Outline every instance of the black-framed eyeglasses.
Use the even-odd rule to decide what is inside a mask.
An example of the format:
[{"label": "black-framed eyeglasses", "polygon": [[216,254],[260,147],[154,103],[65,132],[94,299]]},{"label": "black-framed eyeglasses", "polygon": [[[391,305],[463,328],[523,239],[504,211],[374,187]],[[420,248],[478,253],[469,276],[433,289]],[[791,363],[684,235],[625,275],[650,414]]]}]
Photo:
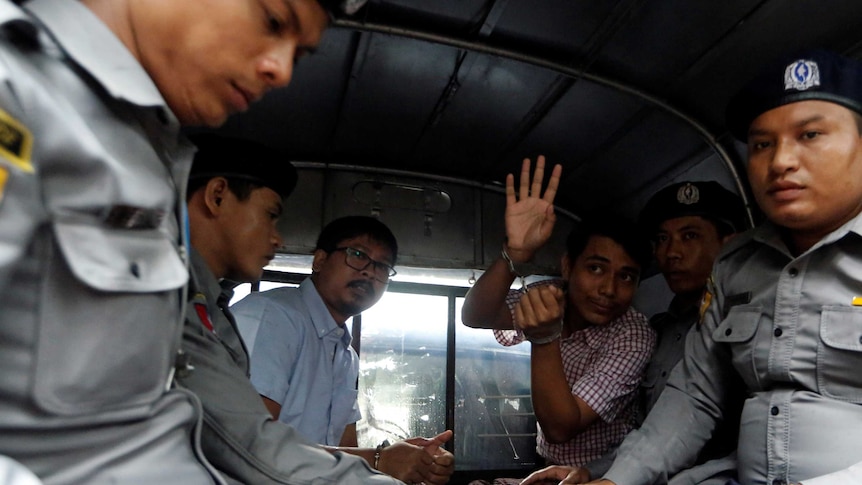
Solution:
[{"label": "black-framed eyeglasses", "polygon": [[333,251],[344,251],[346,256],[345,263],[350,267],[358,271],[364,271],[369,265],[373,265],[374,278],[383,283],[388,283],[389,279],[398,273],[392,266],[375,260],[371,258],[363,251],[349,247],[337,247]]}]

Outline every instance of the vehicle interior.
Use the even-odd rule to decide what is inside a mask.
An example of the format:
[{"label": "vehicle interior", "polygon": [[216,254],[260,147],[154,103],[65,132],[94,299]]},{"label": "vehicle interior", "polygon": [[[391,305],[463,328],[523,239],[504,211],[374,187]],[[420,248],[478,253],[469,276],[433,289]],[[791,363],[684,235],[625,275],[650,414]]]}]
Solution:
[{"label": "vehicle interior", "polygon": [[[504,350],[487,333],[460,324],[460,304],[471,283],[499,255],[503,236],[504,182],[507,173],[519,173],[522,159],[542,155],[564,169],[555,203],[560,216],[552,244],[532,263],[534,277],[557,275],[563,238],[580,218],[612,213],[632,218],[655,191],[682,180],[715,180],[744,197],[751,224],[760,220],[745,183],[745,148],[724,129],[724,109],[729,97],[767,61],[808,47],[826,48],[862,59],[862,2],[839,0],[729,0],[725,1],[647,0],[370,0],[354,15],[336,15],[317,52],[297,63],[291,86],[272,92],[246,112],[233,117],[217,132],[263,142],[285,151],[301,175],[281,223],[286,242],[258,289],[280,284],[296,284],[309,270],[308,260],[321,227],[332,218],[350,214],[375,215],[392,228],[399,241],[398,272],[382,302],[353,321],[353,337],[360,354],[364,422],[359,422],[361,445],[454,429],[453,449],[458,464],[451,483],[464,483],[476,477],[521,476],[536,466],[535,425],[529,401],[529,347],[525,344]],[[664,309],[668,301],[659,277],[643,281],[637,307],[648,314]]]}]

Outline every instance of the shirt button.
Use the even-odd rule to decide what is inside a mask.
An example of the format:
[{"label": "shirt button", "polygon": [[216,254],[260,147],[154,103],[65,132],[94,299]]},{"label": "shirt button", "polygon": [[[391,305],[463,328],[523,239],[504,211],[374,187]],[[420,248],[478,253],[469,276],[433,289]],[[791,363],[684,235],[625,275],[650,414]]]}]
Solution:
[{"label": "shirt button", "polygon": [[129,270],[131,274],[137,278],[141,277],[140,276],[140,270],[138,264],[134,262],[132,262],[129,267]]},{"label": "shirt button", "polygon": [[679,341],[681,339],[682,335],[678,333],[677,335],[676,333],[676,340]]},{"label": "shirt button", "polygon": [[667,372],[666,371],[662,371],[661,374],[662,377],[666,377],[667,376]]},{"label": "shirt button", "polygon": [[777,406],[773,406],[770,411],[771,415],[775,416],[779,414],[779,409]]},{"label": "shirt button", "polygon": [[792,277],[796,277],[798,274],[798,270],[795,268],[790,268],[789,271],[789,275]]},{"label": "shirt button", "polygon": [[732,333],[732,329],[728,328],[725,332],[725,336],[730,336]]},{"label": "shirt button", "polygon": [[782,329],[780,328],[776,328],[774,331],[774,336],[776,337],[780,337],[783,333]]}]

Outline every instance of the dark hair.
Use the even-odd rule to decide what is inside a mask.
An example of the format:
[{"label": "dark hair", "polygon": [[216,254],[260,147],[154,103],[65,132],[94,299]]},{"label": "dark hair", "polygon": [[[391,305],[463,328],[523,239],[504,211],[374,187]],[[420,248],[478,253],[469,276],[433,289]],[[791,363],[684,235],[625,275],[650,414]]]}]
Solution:
[{"label": "dark hair", "polygon": [[368,216],[346,216],[334,220],[327,224],[321,232],[316,243],[316,248],[331,253],[343,240],[365,235],[389,248],[392,254],[392,264],[394,265],[397,258],[398,247],[396,238],[388,227],[376,218]]},{"label": "dark hair", "polygon": [[639,265],[642,273],[648,266],[652,258],[652,250],[648,239],[644,237],[633,222],[617,216],[604,216],[600,217],[593,217],[589,221],[583,220],[573,228],[566,240],[566,251],[569,256],[570,264],[574,264],[575,259],[584,251],[591,237],[596,236],[608,237],[623,247],[627,254]]},{"label": "dark hair", "polygon": [[[247,180],[235,178],[228,176],[224,176],[228,183],[229,190],[236,196],[239,201],[244,201],[249,198],[253,190],[264,187],[263,185],[257,184]],[[195,192],[206,185],[210,180],[219,175],[215,175],[207,179],[201,177],[189,180],[186,197],[188,202]]]}]

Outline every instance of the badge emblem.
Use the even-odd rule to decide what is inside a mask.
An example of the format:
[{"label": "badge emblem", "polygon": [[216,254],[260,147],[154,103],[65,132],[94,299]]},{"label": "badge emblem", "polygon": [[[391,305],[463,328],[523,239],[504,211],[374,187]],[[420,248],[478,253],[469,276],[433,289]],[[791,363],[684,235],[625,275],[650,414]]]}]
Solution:
[{"label": "badge emblem", "polygon": [[0,109],[0,156],[4,157],[16,167],[27,173],[35,173],[31,160],[31,155],[33,139],[32,135],[28,129],[21,123],[6,112]]},{"label": "badge emblem", "polygon": [[677,200],[680,204],[689,205],[695,204],[699,202],[699,191],[697,187],[690,183],[686,183],[686,184],[678,189],[676,196]]},{"label": "badge emblem", "polygon": [[784,77],[785,83],[785,90],[795,89],[801,91],[807,90],[813,87],[820,85],[820,81],[819,68],[816,62],[800,59],[787,66]]},{"label": "badge emblem", "polygon": [[5,186],[9,178],[9,171],[0,164],[0,201],[2,201],[4,193]]}]

